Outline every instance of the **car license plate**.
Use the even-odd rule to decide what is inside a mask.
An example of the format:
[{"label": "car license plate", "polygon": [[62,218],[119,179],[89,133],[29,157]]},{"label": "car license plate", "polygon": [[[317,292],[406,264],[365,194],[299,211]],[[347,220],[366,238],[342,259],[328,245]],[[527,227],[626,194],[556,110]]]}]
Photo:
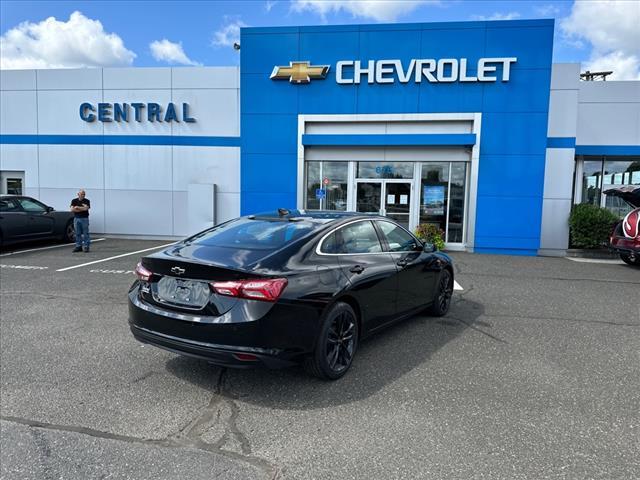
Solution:
[{"label": "car license plate", "polygon": [[191,308],[201,308],[205,306],[209,300],[210,292],[208,284],[203,282],[174,278],[175,277],[162,277],[158,283],[157,294],[161,301]]}]

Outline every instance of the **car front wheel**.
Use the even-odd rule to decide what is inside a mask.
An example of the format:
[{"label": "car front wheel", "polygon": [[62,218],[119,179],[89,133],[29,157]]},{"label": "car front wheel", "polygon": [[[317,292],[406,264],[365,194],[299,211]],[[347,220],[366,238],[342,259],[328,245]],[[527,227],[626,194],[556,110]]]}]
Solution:
[{"label": "car front wheel", "polygon": [[356,314],[348,304],[339,301],[329,309],[325,315],[316,343],[315,349],[312,355],[306,359],[307,370],[314,376],[327,380],[334,380],[343,376],[350,367],[357,348],[358,338],[358,324]]},{"label": "car front wheel", "polygon": [[446,315],[450,308],[453,291],[453,277],[451,273],[447,268],[440,273],[435,294],[432,305],[429,307],[428,312],[429,315],[438,317]]},{"label": "car front wheel", "polygon": [[66,243],[74,242],[75,240],[75,232],[73,220],[69,220],[66,225],[64,231],[63,238],[63,242],[68,242]]}]

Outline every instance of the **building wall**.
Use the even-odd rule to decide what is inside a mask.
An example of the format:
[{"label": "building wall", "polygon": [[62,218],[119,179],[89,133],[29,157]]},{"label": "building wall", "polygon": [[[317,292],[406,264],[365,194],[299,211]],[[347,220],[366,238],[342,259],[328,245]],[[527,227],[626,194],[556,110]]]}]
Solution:
[{"label": "building wall", "polygon": [[[236,67],[195,67],[191,68],[125,68],[5,71],[0,72],[1,118],[0,170],[25,171],[26,193],[58,209],[66,210],[79,188],[85,188],[92,202],[91,219],[93,231],[127,235],[184,236],[206,224],[190,225],[188,211],[211,211],[209,202],[188,202],[190,185],[201,184],[215,185],[215,221],[221,222],[239,215],[240,193],[239,106],[239,73]],[[155,102],[165,107],[170,101],[179,106],[186,102],[196,122],[150,122],[145,118],[140,122],[85,122],[80,118],[79,107],[83,102],[96,103]]]},{"label": "building wall", "polygon": [[[242,142],[242,213],[278,207],[295,207],[297,195],[297,136],[299,115],[324,114],[482,113],[482,123],[474,245],[475,251],[527,254],[537,254],[540,242],[553,31],[553,20],[530,21],[328,26],[320,27],[244,28],[241,34]],[[400,59],[406,66],[411,59],[436,58],[468,58],[468,65],[475,66],[481,57],[518,57],[518,62],[512,68],[510,81],[490,83],[412,83],[342,85],[336,83],[335,66],[339,60],[363,60]],[[286,81],[273,81],[268,78],[274,67],[305,59],[316,65],[332,65],[327,78],[304,85],[293,85]],[[265,171],[264,164],[274,167]]]},{"label": "building wall", "polygon": [[569,233],[568,220],[574,195],[574,173],[576,165],[576,155],[640,155],[640,81],[580,81],[580,64],[553,64],[549,112],[548,143],[546,159],[541,242],[539,253],[545,255],[564,255],[569,245]]}]

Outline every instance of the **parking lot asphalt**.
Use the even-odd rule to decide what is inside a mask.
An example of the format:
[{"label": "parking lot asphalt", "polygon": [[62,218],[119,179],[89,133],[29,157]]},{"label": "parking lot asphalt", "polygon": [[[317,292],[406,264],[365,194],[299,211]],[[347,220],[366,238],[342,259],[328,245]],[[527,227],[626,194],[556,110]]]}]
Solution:
[{"label": "parking lot asphalt", "polygon": [[4,479],[82,479],[105,478],[160,479],[425,479],[498,478],[511,479],[580,478],[621,479],[640,478],[640,270],[626,265],[574,262],[561,258],[537,258],[453,253],[457,280],[465,290],[456,292],[450,314],[440,319],[418,316],[401,323],[362,343],[350,372],[338,382],[324,382],[307,376],[300,368],[273,371],[224,369],[143,345],[132,339],[127,323],[126,292],[133,280],[132,271],[141,254],[169,242],[107,239],[93,245],[92,252],[71,254],[71,245],[31,251],[29,247],[0,254],[0,476]]}]

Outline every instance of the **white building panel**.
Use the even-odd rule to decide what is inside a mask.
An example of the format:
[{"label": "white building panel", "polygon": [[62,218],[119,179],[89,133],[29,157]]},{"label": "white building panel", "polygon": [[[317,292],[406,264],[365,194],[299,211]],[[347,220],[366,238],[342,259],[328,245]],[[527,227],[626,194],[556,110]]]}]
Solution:
[{"label": "white building panel", "polygon": [[39,186],[38,147],[36,145],[26,145],[0,144],[0,170],[7,171],[25,171],[25,187],[29,189],[37,189]]},{"label": "white building panel", "polygon": [[543,203],[540,248],[540,254],[554,256],[564,256],[568,247],[569,233],[568,221],[558,221],[558,219],[568,219],[571,209],[571,199],[544,199]]},{"label": "white building panel", "polygon": [[224,193],[216,192],[216,221],[218,224],[236,218],[240,216],[240,193]]},{"label": "white building panel", "polygon": [[216,184],[218,193],[240,193],[240,149],[236,147],[201,147],[173,146],[173,191],[186,191],[189,184],[197,183]]},{"label": "white building panel", "polygon": [[579,83],[580,99],[580,103],[623,103],[627,104],[632,103],[640,104],[640,81],[608,81],[604,82],[596,81]]},{"label": "white building panel", "polygon": [[172,191],[172,155],[171,146],[123,145],[104,145],[104,188],[108,190],[149,190]]},{"label": "white building panel", "polygon": [[[105,233],[104,191],[100,189],[86,190],[86,196],[91,202],[90,217],[90,232],[95,233]],[[58,210],[65,211],[69,211],[71,200],[77,197],[78,189],[50,188],[40,188],[40,200],[46,204],[52,206]]]},{"label": "white building panel", "polygon": [[239,67],[178,67],[172,69],[172,88],[177,89],[239,89]]},{"label": "white building panel", "polygon": [[75,193],[81,188],[87,189],[87,197],[91,189],[104,189],[103,150],[103,145],[39,145],[40,188],[64,188],[75,189]]},{"label": "white building panel", "polygon": [[640,125],[639,104],[608,103],[579,103],[578,108],[578,118],[577,145],[640,145]]},{"label": "white building panel", "polygon": [[187,191],[188,217],[188,235],[192,235],[206,229],[213,227],[215,224],[215,185],[209,184],[189,184]]},{"label": "white building panel", "polygon": [[562,89],[577,89],[580,82],[580,63],[555,63],[552,65],[551,80],[551,90]]},{"label": "white building panel", "polygon": [[103,68],[103,87],[105,90],[114,89],[122,89],[126,90],[135,89],[141,89],[145,90],[152,89],[171,89],[171,68],[156,67],[150,68]]},{"label": "white building panel", "polygon": [[578,90],[553,90],[550,94],[548,130],[548,137],[576,137],[577,127],[577,116]]},{"label": "white building panel", "polygon": [[79,113],[79,108],[82,103],[88,102],[94,105],[102,101],[102,92],[98,90],[45,90],[38,92],[38,126],[40,134],[88,135],[86,134],[101,135],[103,131],[102,125],[98,122],[89,123],[82,120]]},{"label": "white building panel", "polygon": [[98,68],[86,68],[84,69],[53,69],[37,70],[37,88],[40,90],[87,90],[91,89],[98,90],[102,89],[102,69]]},{"label": "white building panel", "polygon": [[0,90],[36,90],[36,70],[0,70]]},{"label": "white building panel", "polygon": [[[164,118],[165,110],[169,102],[171,102],[171,92],[169,89],[161,90],[141,90],[104,90],[104,102],[113,104],[114,103],[144,103],[145,105],[141,112],[141,122],[136,121],[133,108],[129,107],[129,117],[127,122],[123,121],[115,122],[105,122],[104,127],[105,135],[172,135],[172,123],[153,121],[148,121],[148,115],[147,104],[152,102],[160,104],[161,110],[161,118]],[[110,116],[113,120],[113,107]]]},{"label": "white building panel", "polygon": [[174,191],[172,198],[173,212],[172,210],[173,218],[173,235],[180,237],[187,237],[189,229],[188,224],[188,195],[186,190],[184,191]]},{"label": "white building panel", "polygon": [[0,94],[0,134],[36,134],[38,123],[36,93],[35,91],[2,91]]},{"label": "white building panel", "polygon": [[173,135],[216,136],[239,136],[239,91],[230,89],[191,90],[173,89],[173,102],[182,109],[182,103],[188,103],[190,116],[197,120],[193,123],[187,123],[183,121],[173,124]]},{"label": "white building panel", "polygon": [[[573,189],[573,174],[575,166],[574,149],[556,148],[549,148],[546,154],[544,191],[544,198],[553,199],[560,199],[571,200]],[[567,219],[561,218],[557,218],[555,222],[560,223],[566,222]]]},{"label": "white building panel", "polygon": [[167,236],[172,235],[173,228],[172,209],[172,192],[119,190],[105,190],[105,227],[107,232],[117,234],[140,235],[158,235]]}]

